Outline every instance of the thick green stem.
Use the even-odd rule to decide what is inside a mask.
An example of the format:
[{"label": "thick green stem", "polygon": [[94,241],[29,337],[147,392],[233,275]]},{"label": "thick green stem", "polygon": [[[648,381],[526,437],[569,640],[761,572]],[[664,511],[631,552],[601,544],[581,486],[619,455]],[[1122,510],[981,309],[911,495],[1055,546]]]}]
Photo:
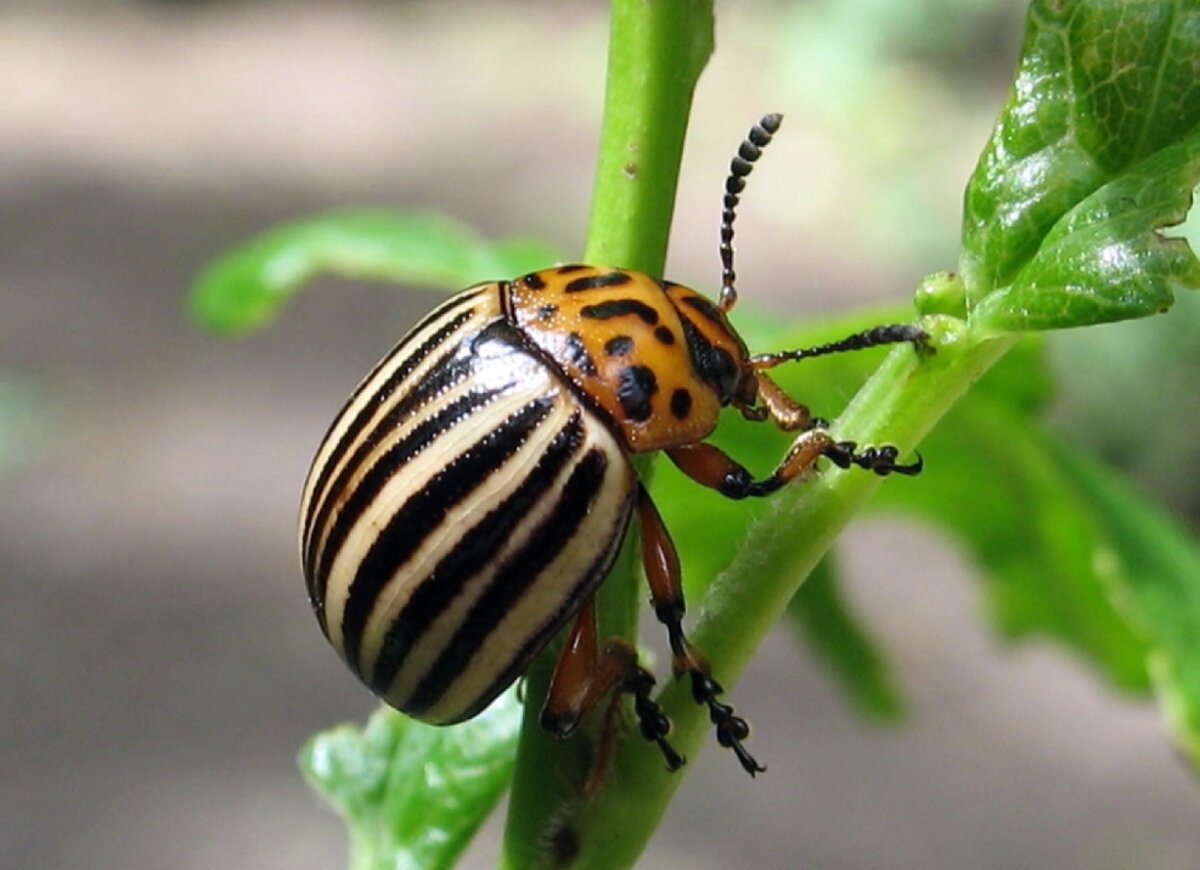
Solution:
[{"label": "thick green stem", "polygon": [[[843,472],[832,470],[774,496],[772,512],[753,526],[735,561],[710,585],[690,634],[714,664],[715,675],[727,688],[733,685],[763,637],[782,614],[793,594],[847,523],[882,482],[877,477],[855,469]],[[1011,347],[1015,337],[983,341],[970,334],[961,320],[940,316],[927,323],[940,349],[937,355],[920,359],[909,348],[894,350],[835,424],[835,431],[865,443],[894,443],[903,447],[917,444],[967,389]],[[581,848],[577,868],[627,867],[641,853],[682,778],[666,771],[654,747],[630,738],[620,745],[609,783],[578,817]],[[694,756],[712,737],[705,710],[692,701],[687,681],[676,681],[664,689],[658,699],[675,724],[671,740],[685,755]],[[730,757],[730,775],[741,775]]]},{"label": "thick green stem", "polygon": [[[617,0],[613,5],[608,91],[586,261],[660,274],[664,263],[679,162],[693,86],[711,49],[711,6],[680,0]],[[591,762],[588,740],[555,741],[538,727],[536,703],[526,710],[501,866],[507,868],[573,867],[606,870],[631,866],[642,852],[683,776],[666,772],[657,748],[631,734],[619,743],[610,772],[598,792],[586,801],[579,796]],[[689,633],[714,664],[717,678],[730,688],[805,577],[882,481],[857,469],[845,472],[833,471],[776,495],[771,513],[753,528],[737,558],[708,590]],[[907,347],[893,352],[834,426],[836,431],[863,443],[915,445],[967,389],[1013,344],[1011,338],[987,340],[970,333],[961,319],[939,316],[926,319],[940,352],[920,359]],[[599,596],[602,632],[632,637],[637,612],[636,559],[628,546]],[[665,686],[658,699],[675,724],[671,743],[692,757],[711,736],[705,709],[694,703],[685,680]],[[553,651],[541,657],[526,679],[527,698],[543,698],[553,664]]]},{"label": "thick green stem", "polygon": [[[660,276],[665,262],[679,168],[694,86],[712,50],[712,0],[613,0],[606,99],[591,218],[584,258],[587,263],[620,266]],[[557,651],[554,647],[539,658],[526,676],[525,693],[530,700],[523,722],[500,867],[520,870],[566,866],[574,851],[581,790],[590,766],[590,742],[584,738],[556,741],[537,725],[539,701],[545,696]],[[597,597],[602,633],[633,638],[638,610],[637,565],[631,534],[619,560]],[[623,866],[630,861],[604,862],[607,867]]]}]

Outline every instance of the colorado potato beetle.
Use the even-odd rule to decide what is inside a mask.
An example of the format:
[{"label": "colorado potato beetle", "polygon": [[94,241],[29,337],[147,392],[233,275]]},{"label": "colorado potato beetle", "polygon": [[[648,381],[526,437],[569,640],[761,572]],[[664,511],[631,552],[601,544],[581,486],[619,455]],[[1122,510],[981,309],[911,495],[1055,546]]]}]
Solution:
[{"label": "colorado potato beetle", "polygon": [[[658,745],[672,770],[684,762],[666,739],[671,725],[651,696],[654,679],[622,639],[600,645],[592,597],[613,563],[631,522],[638,522],[642,557],[656,617],[666,627],[676,674],[688,675],[696,702],[707,706],[720,744],[733,750],[747,773],[764,770],[743,745],[750,728],[727,704],[705,658],[685,638],[679,560],[664,523],[631,464],[632,455],[661,450],[691,479],[732,499],[766,496],[813,468],[819,457],[883,474],[918,474],[922,463],[900,464],[896,447],[864,448],[832,438],[820,421],[773,382],[766,371],[786,361],[892,343],[925,344],[926,334],[912,325],[882,326],[821,347],[752,356],[726,316],[736,301],[732,240],[735,212],[747,175],[782,121],[773,113],[755,124],[730,165],[721,224],[722,289],[717,303],[684,286],[625,269],[568,264],[462,290],[420,321],[359,385],[328,431],[309,472],[300,509],[300,548],[308,594],[322,631],[353,672],[381,699],[414,718],[446,725],[474,717],[519,676],[561,628],[571,622],[541,715],[542,725],[561,737],[571,734],[585,714],[603,701],[631,695],[641,734]],[[727,454],[705,442],[725,405],[798,435],[769,476],[758,480]]]}]

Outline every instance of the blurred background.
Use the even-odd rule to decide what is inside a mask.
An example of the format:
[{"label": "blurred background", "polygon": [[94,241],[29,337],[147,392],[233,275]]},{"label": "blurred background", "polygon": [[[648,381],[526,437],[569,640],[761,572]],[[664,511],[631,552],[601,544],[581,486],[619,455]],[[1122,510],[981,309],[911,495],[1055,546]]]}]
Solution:
[{"label": "blurred background", "polygon": [[[374,705],[322,641],[304,597],[293,538],[299,488],[320,435],[356,380],[436,298],[433,293],[328,281],[303,294],[271,328],[234,342],[202,333],[184,315],[188,283],[213,256],[280,221],[333,207],[378,203],[448,212],[489,235],[532,234],[576,257],[582,248],[603,90],[607,10],[602,2],[8,2],[0,6],[0,655],[0,863],[2,868],[335,868],[346,860],[342,827],[299,778],[293,756],[307,734],[368,713]],[[724,752],[698,756],[642,866],[658,868],[1193,868],[1200,865],[1200,794],[1149,703],[1115,695],[1085,666],[1044,642],[1005,647],[982,623],[974,573],[960,552],[915,525],[874,522],[858,527],[842,558],[851,597],[889,653],[912,704],[908,720],[886,729],[859,720],[819,665],[782,630],[771,636],[737,688],[737,703],[756,723],[754,750],[772,769],[757,781],[733,774]],[[818,318],[851,304],[904,301],[922,274],[955,266],[960,193],[1003,97],[1020,42],[1023,4],[1012,0],[718,2],[717,53],[700,83],[680,186],[669,273],[677,281],[714,288],[720,188],[733,146],[763,111],[784,111],[788,120],[738,220],[742,299],[784,316]],[[1058,423],[1129,466],[1183,516],[1195,518],[1194,452],[1191,398],[1143,388],[1137,365],[1165,367],[1193,335],[1184,314],[1123,328],[1119,346],[1103,328],[1054,343],[1063,385]],[[493,818],[463,866],[491,867],[501,826]]]}]

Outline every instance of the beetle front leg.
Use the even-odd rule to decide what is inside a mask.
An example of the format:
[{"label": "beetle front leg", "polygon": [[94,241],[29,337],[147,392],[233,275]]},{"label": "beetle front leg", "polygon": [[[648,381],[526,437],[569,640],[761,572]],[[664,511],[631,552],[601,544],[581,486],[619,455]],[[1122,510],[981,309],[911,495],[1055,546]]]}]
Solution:
[{"label": "beetle front leg", "polygon": [[694,700],[708,707],[710,720],[715,725],[719,744],[733,750],[744,769],[752,776],[765,770],[742,745],[751,732],[748,723],[734,712],[733,707],[715,700],[724,690],[712,676],[706,657],[687,640],[682,627],[685,604],[681,583],[680,565],[676,550],[662,519],[644,487],[639,484],[636,508],[640,525],[642,555],[644,567],[650,587],[656,617],[666,627],[674,660],[674,670],[677,675],[688,674],[691,680]]},{"label": "beetle front leg", "polygon": [[542,727],[559,737],[565,738],[574,732],[582,718],[604,699],[611,698],[611,706],[597,752],[597,762],[584,789],[586,794],[594,790],[594,784],[602,778],[615,732],[615,709],[622,693],[632,694],[640,731],[644,738],[658,745],[670,770],[677,770],[686,762],[665,739],[671,728],[670,722],[650,696],[655,682],[654,677],[639,665],[636,651],[623,639],[613,638],[600,649],[594,602],[589,600],[579,612],[557,661],[540,718]]},{"label": "beetle front leg", "polygon": [[821,426],[803,432],[795,439],[784,457],[768,477],[756,481],[746,468],[715,446],[702,442],[668,449],[667,453],[680,470],[697,482],[735,500],[769,495],[813,468],[817,460],[823,455],[843,469],[854,465],[883,476],[894,473],[916,476],[924,466],[919,457],[916,462],[909,464],[896,463],[900,452],[895,446],[867,447],[859,450],[853,441],[837,441]]},{"label": "beetle front leg", "polygon": [[797,431],[813,428],[815,421],[808,408],[791,397],[764,372],[755,370],[753,374],[756,384],[757,397],[766,419],[770,419],[777,427],[784,431]]}]

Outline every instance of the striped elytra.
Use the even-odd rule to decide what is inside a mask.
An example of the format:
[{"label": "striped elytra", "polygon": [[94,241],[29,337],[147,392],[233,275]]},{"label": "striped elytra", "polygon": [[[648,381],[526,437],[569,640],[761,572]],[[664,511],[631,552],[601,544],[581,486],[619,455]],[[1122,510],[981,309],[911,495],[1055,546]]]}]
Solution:
[{"label": "striped elytra", "polygon": [[[636,522],[655,615],[667,630],[675,673],[689,680],[695,702],[706,706],[718,739],[751,775],[763,769],[743,745],[750,727],[727,703],[705,657],[685,638],[681,566],[668,532],[632,465],[633,454],[661,450],[691,479],[732,499],[767,496],[812,469],[819,458],[884,474],[917,474],[921,464],[899,465],[895,446],[862,448],[833,438],[820,421],[773,383],[766,370],[802,358],[899,342],[924,346],[927,336],[913,325],[883,326],[822,347],[752,356],[726,317],[735,302],[732,243],[734,211],[747,174],[781,120],[770,114],[754,127],[730,167],[722,223],[723,287],[717,303],[686,287],[629,270],[570,264],[465,289],[427,315],[359,384],[321,442],[304,487],[300,511],[300,551],[310,602],[328,640],[358,678],[389,705],[428,723],[449,724],[475,716],[518,677],[554,636],[569,625],[542,710],[542,725],[566,737],[590,711],[630,695],[641,736],[657,744],[670,769],[685,762],[668,741],[670,723],[652,697],[654,682],[626,640],[599,638],[592,597],[612,565],[631,524]],[[740,463],[705,441],[727,405],[752,422],[770,421],[797,436],[772,473],[757,481]],[[602,780],[620,716],[607,716],[588,788]]]},{"label": "striped elytra", "polygon": [[606,424],[541,360],[501,312],[503,285],[489,284],[463,292],[425,318],[362,383],[330,429],[314,463],[302,502],[302,554],[310,599],[329,640],[359,677],[387,702],[414,717],[441,724],[472,717],[507,686],[604,578],[623,538],[631,510],[635,480],[630,463]]}]

